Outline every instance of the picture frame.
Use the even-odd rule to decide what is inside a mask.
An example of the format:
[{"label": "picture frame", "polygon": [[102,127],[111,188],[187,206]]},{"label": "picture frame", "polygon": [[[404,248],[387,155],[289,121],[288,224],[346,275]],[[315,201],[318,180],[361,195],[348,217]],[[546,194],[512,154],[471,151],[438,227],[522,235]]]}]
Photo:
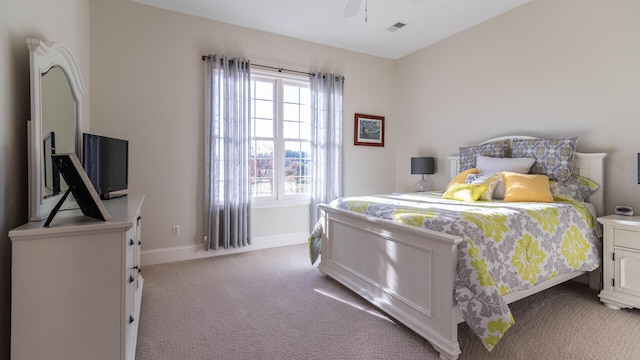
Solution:
[{"label": "picture frame", "polygon": [[68,154],[54,154],[51,156],[53,162],[69,187],[58,203],[54,207],[45,222],[44,227],[48,227],[58,211],[70,193],[72,193],[79,208],[85,216],[91,217],[103,221],[109,221],[111,217],[100,198],[97,192],[90,181],[79,160],[75,154],[72,153]]},{"label": "picture frame", "polygon": [[354,145],[369,146],[377,146],[384,147],[384,122],[385,118],[382,116],[369,115],[356,113],[354,119]]}]

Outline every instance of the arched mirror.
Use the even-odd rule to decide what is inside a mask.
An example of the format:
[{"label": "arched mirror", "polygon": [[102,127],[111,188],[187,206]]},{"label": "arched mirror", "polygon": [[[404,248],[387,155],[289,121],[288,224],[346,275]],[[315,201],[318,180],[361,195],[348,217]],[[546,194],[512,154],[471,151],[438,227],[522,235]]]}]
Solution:
[{"label": "arched mirror", "polygon": [[81,124],[81,97],[87,90],[82,80],[76,60],[69,49],[61,43],[50,43],[35,39],[28,39],[27,44],[30,52],[31,78],[31,119],[29,123],[29,209],[31,221],[38,221],[46,218],[67,188],[66,184],[51,160],[51,155],[58,153],[76,153],[80,158]]}]

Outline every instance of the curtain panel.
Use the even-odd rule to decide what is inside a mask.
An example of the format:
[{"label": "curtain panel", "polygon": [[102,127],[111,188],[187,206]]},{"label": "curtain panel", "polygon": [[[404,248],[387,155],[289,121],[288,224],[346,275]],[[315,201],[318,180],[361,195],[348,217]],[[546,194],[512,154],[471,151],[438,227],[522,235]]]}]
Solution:
[{"label": "curtain panel", "polygon": [[311,93],[311,148],[312,178],[310,218],[310,228],[313,229],[319,218],[318,204],[327,203],[342,195],[343,187],[343,100],[344,76],[316,72],[310,81]]},{"label": "curtain panel", "polygon": [[205,60],[205,216],[205,241],[207,249],[212,249],[247,246],[251,244],[250,213],[251,215],[250,164],[250,97],[251,93],[250,60],[235,58],[231,59],[221,55],[209,55]]}]

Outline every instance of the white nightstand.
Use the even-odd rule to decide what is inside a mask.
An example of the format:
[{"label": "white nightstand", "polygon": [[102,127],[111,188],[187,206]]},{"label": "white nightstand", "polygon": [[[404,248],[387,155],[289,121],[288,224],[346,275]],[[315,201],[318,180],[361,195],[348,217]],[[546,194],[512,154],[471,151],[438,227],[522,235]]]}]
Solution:
[{"label": "white nightstand", "polygon": [[599,296],[604,305],[612,309],[628,308],[632,307],[640,308],[640,216],[609,215],[597,219],[604,227],[603,256],[603,288]]}]

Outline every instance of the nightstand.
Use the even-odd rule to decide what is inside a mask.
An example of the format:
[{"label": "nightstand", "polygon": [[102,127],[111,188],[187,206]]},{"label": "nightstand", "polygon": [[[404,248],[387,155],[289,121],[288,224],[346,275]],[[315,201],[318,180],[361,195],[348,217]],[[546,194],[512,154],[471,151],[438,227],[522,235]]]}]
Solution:
[{"label": "nightstand", "polygon": [[603,289],[598,296],[604,305],[612,309],[628,308],[632,307],[640,308],[640,216],[609,215],[596,219],[604,226],[603,257]]}]

